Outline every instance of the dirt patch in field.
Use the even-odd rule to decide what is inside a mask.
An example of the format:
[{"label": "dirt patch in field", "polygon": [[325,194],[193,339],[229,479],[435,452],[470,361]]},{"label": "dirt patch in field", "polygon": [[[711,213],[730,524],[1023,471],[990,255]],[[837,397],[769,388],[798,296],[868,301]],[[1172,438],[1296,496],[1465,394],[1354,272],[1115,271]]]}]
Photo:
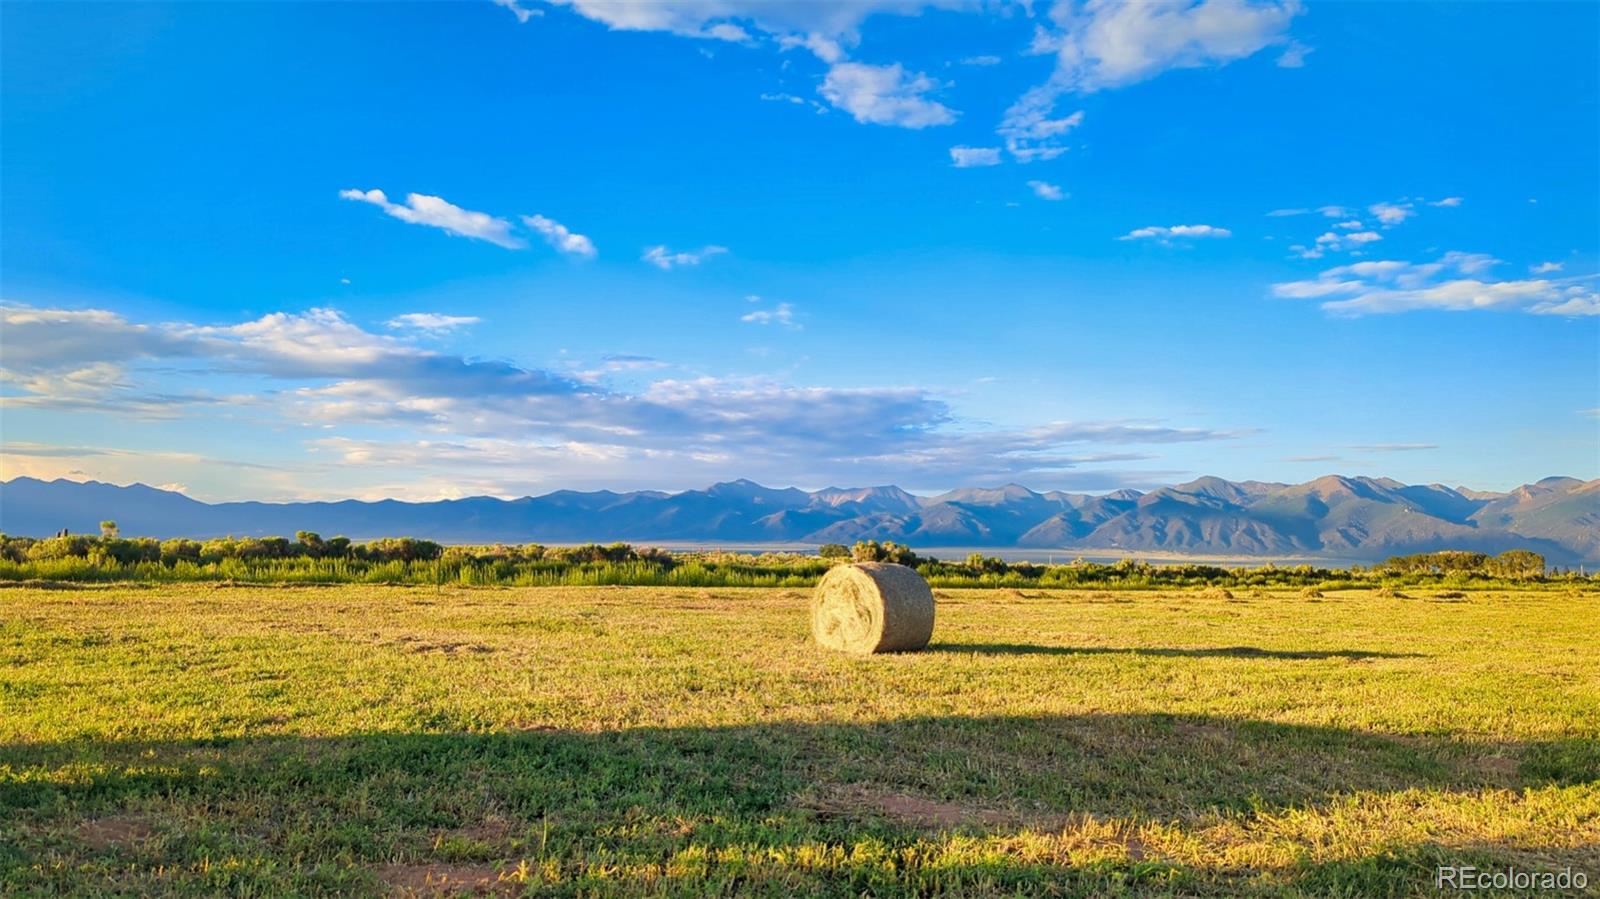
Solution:
[{"label": "dirt patch in field", "polygon": [[447,833],[491,843],[499,843],[508,839],[512,833],[512,827],[508,822],[497,820],[487,820],[482,823],[455,829]]},{"label": "dirt patch in field", "polygon": [[520,891],[522,885],[518,880],[505,878],[497,864],[437,864],[389,864],[374,869],[374,873],[390,895],[405,896],[437,896],[465,894],[487,896],[510,895]]},{"label": "dirt patch in field", "polygon": [[126,845],[147,839],[153,835],[154,830],[148,822],[136,816],[126,815],[118,815],[89,820],[79,826],[77,834],[79,840],[92,849],[101,850],[116,845]]},{"label": "dirt patch in field", "polygon": [[104,592],[113,589],[148,590],[154,585],[139,583],[107,584],[103,585],[40,579],[14,581],[0,581],[0,589],[22,589],[80,591],[95,590]]},{"label": "dirt patch in field", "polygon": [[434,639],[415,635],[404,635],[396,637],[388,637],[374,632],[366,641],[378,646],[397,649],[406,653],[451,655],[460,654],[484,654],[496,652],[495,647],[478,642],[472,642]]},{"label": "dirt patch in field", "polygon": [[1500,785],[1518,785],[1521,781],[1519,772],[1520,764],[1518,759],[1505,756],[1487,756],[1474,759],[1474,767],[1488,778]]},{"label": "dirt patch in field", "polygon": [[865,785],[852,785],[829,789],[802,804],[826,816],[847,817],[881,817],[918,827],[949,828],[968,826],[1013,827],[1031,823],[1021,814],[978,804],[938,801],[897,792],[881,791]]},{"label": "dirt patch in field", "polygon": [[419,641],[408,644],[405,648],[407,652],[454,654],[459,652],[472,653],[493,653],[494,648],[485,644],[478,643],[436,642]]},{"label": "dirt patch in field", "polygon": [[970,828],[1012,831],[1024,829],[1056,835],[1065,845],[1098,852],[1124,853],[1128,859],[1137,862],[1160,857],[1162,853],[1150,847],[1136,829],[1125,823],[1106,821],[1085,813],[1054,813],[1016,810],[975,803],[941,801],[858,784],[832,787],[802,801],[802,805],[828,817],[888,819],[909,826],[931,830]]},{"label": "dirt patch in field", "polygon": [[1222,741],[1228,739],[1231,735],[1227,729],[1215,724],[1180,721],[1173,724],[1174,733],[1192,741]]}]

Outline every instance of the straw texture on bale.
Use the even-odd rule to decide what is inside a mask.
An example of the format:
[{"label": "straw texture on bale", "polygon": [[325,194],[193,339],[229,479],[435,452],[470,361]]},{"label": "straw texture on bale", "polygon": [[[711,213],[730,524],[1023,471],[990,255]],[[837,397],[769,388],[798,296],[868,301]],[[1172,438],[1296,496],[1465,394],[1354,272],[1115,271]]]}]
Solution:
[{"label": "straw texture on bale", "polygon": [[815,640],[823,647],[856,654],[866,654],[921,650],[930,641],[934,624],[935,601],[929,585],[915,570],[899,564],[869,562],[835,566],[823,577],[814,591],[811,606],[812,629]]}]

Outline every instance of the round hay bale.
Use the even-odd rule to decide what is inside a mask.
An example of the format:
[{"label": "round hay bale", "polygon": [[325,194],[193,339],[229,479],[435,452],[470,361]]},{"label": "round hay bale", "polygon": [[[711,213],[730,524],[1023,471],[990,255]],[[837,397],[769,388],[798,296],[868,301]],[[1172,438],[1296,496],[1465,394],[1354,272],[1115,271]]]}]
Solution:
[{"label": "round hay bale", "polygon": [[862,655],[887,652],[916,651],[925,647],[932,636],[935,613],[934,596],[927,583],[915,570],[899,564],[868,562],[835,566],[821,580],[815,589],[811,604],[812,632],[817,643],[826,648]]}]

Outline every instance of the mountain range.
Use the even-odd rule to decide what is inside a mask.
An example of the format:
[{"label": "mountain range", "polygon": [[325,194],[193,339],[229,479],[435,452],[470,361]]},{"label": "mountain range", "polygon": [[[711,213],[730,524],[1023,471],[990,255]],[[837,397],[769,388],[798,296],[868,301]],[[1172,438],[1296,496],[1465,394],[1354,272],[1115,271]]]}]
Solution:
[{"label": "mountain range", "polygon": [[736,545],[845,543],[863,539],[891,540],[917,547],[987,547],[1243,557],[1319,557],[1358,561],[1422,551],[1457,548],[1495,553],[1514,548],[1532,549],[1559,566],[1600,562],[1600,481],[1555,476],[1502,493],[1439,485],[1406,485],[1392,479],[1330,475],[1297,485],[1207,477],[1146,492],[1125,489],[1102,495],[1034,491],[1021,486],[959,489],[925,498],[893,486],[818,490],[774,489],[743,479],[682,492],[562,491],[510,500],[482,497],[414,503],[394,500],[284,503],[232,502],[211,504],[148,486],[18,478],[0,483],[0,532],[30,536],[97,531],[100,520],[115,520],[124,534],[167,538],[291,534],[300,529],[361,540],[387,536],[415,536],[450,543],[623,541]]}]

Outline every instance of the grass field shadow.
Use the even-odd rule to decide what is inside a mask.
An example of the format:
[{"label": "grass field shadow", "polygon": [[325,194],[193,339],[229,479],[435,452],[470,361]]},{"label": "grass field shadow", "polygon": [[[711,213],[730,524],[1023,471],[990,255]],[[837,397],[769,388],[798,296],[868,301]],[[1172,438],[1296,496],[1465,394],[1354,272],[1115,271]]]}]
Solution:
[{"label": "grass field shadow", "polygon": [[1185,658],[1230,658],[1300,660],[1345,659],[1353,660],[1377,658],[1390,659],[1427,657],[1422,653],[1357,650],[1275,650],[1246,646],[1179,648],[1147,647],[1091,647],[1014,643],[963,643],[939,642],[928,646],[929,651],[985,655],[1126,655]]},{"label": "grass field shadow", "polygon": [[[1089,714],[1064,716],[927,717],[865,723],[804,723],[570,731],[372,733],[330,737],[289,735],[180,742],[75,742],[10,744],[0,750],[0,884],[49,890],[49,872],[97,867],[130,876],[133,892],[165,892],[160,883],[138,881],[156,871],[191,893],[379,891],[389,874],[457,864],[466,872],[521,870],[513,891],[607,892],[606,883],[653,884],[656,892],[861,895],[1155,892],[1238,894],[1242,886],[1133,834],[1152,821],[1180,835],[1222,825],[1247,829],[1292,813],[1337,816],[1345,798],[1357,793],[1450,795],[1551,784],[1600,783],[1600,753],[1590,741],[1490,744],[1206,716]],[[1293,864],[1256,872],[1263,890],[1368,895],[1419,890],[1419,860],[1450,857],[1449,845],[1424,840],[1332,865]],[[1103,833],[1102,843],[1064,850],[1061,835]],[[1475,846],[1473,858],[1516,859],[1515,847]],[[137,837],[90,840],[84,827]],[[232,859],[230,872],[212,867],[213,859]],[[989,839],[1014,847],[998,856]]]}]

